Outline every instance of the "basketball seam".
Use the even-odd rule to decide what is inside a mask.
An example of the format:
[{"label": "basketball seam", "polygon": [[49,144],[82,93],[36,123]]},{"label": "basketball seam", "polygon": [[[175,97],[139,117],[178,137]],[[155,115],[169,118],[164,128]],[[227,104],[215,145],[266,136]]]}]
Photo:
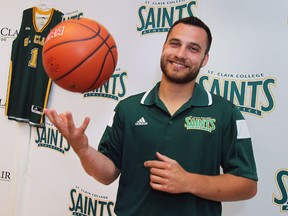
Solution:
[{"label": "basketball seam", "polygon": [[90,87],[88,88],[83,92],[86,92],[90,89],[96,84],[94,83],[97,83],[103,71],[104,66],[107,58],[110,53],[111,53],[113,61],[114,68],[116,67],[115,62],[114,56],[111,50],[114,48],[116,48],[116,46],[112,46],[111,49],[108,45],[109,48],[106,54],[102,64],[100,72],[95,80],[92,84],[93,85],[88,86]]},{"label": "basketball seam", "polygon": [[90,40],[98,36],[99,34],[99,36],[103,41],[103,39],[100,34],[101,30],[100,26],[99,25],[98,23],[98,31],[96,31],[88,26],[81,23],[73,22],[69,22],[72,23],[84,26],[89,29],[93,32],[95,33],[95,35],[91,37],[87,38],[79,39],[75,40],[75,39],[73,40],[62,42],[50,47],[50,48],[46,50],[43,52],[44,54],[53,48],[64,44],[73,42],[82,41]]},{"label": "basketball seam", "polygon": [[[96,49],[91,53],[77,65],[73,68],[61,76],[53,80],[56,81],[57,81],[65,77],[71,73],[76,69],[79,67],[93,55],[105,44],[108,44],[106,43],[105,43],[108,39],[110,36],[110,34],[109,34],[104,42],[104,39],[101,44],[99,44],[101,45],[96,48],[98,49]],[[103,39],[102,36],[101,38]]]},{"label": "basketball seam", "polygon": [[45,54],[53,48],[54,48],[61,45],[69,43],[78,42],[90,40],[98,36],[96,35],[93,36],[88,38],[80,39],[75,40],[77,39],[72,40],[59,43],[50,47],[46,50],[42,53]]}]

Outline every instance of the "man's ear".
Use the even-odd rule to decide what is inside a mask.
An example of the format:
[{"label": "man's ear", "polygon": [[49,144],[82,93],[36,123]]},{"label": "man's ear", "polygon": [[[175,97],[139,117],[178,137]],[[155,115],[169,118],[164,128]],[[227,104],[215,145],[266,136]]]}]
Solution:
[{"label": "man's ear", "polygon": [[209,53],[205,54],[205,56],[202,62],[201,67],[201,68],[205,66],[207,63],[209,59]]}]

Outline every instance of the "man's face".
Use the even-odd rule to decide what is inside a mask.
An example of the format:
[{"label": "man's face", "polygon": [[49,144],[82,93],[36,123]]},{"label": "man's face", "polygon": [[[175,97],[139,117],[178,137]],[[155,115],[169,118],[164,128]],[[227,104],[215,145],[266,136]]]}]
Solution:
[{"label": "man's face", "polygon": [[208,60],[208,54],[204,54],[207,47],[207,35],[204,29],[197,27],[180,23],[173,28],[163,47],[161,59],[161,68],[164,75],[171,82],[180,84],[189,82],[196,79],[201,67],[205,66]]}]

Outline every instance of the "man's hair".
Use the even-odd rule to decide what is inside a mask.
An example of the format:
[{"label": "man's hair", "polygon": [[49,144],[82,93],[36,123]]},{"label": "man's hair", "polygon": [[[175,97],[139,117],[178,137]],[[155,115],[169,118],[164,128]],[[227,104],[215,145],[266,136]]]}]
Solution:
[{"label": "man's hair", "polygon": [[184,24],[198,27],[204,29],[207,35],[207,47],[205,51],[206,55],[209,51],[211,46],[212,40],[212,36],[211,32],[209,28],[203,21],[196,17],[193,16],[187,17],[180,19],[173,23],[173,24],[169,30],[167,35],[166,38],[166,42],[173,28],[177,25],[181,23]]}]

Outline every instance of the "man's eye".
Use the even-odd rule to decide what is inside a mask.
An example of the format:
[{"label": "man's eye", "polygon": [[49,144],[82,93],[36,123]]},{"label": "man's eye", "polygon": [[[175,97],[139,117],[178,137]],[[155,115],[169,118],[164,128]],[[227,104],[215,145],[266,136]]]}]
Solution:
[{"label": "man's eye", "polygon": [[175,42],[170,42],[170,45],[174,47],[179,46],[179,43]]},{"label": "man's eye", "polygon": [[194,52],[198,52],[199,50],[199,48],[197,47],[190,47],[189,49]]}]

